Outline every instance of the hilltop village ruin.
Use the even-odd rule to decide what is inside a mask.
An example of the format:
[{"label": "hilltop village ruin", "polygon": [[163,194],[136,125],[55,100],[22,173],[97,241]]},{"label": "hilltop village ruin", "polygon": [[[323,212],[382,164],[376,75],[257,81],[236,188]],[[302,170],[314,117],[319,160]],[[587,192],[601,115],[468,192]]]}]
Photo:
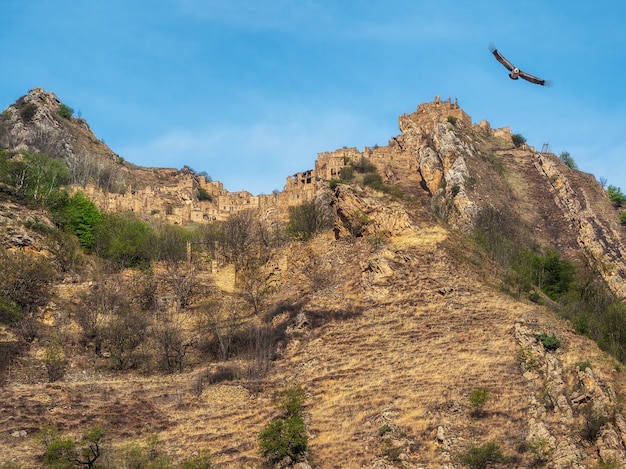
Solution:
[{"label": "hilltop village ruin", "polygon": [[[366,147],[361,151],[354,147],[319,153],[314,168],[287,177],[283,190],[263,195],[254,195],[246,191],[230,192],[224,189],[223,184],[189,172],[160,168],[151,169],[165,184],[149,184],[142,187],[128,187],[124,193],[104,192],[92,186],[84,189],[103,211],[129,211],[146,214],[177,224],[206,222],[212,220],[225,220],[231,213],[252,208],[261,210],[267,217],[274,215],[281,218],[287,213],[287,208],[311,200],[324,182],[339,178],[341,170],[347,165],[368,159],[387,180],[401,179],[423,184],[418,159],[410,150],[407,140],[412,139],[411,134],[428,131],[437,123],[455,122],[457,126],[473,127],[470,116],[461,109],[456,101],[443,101],[437,96],[433,102],[420,104],[414,113],[399,116],[399,125],[402,135],[392,138],[386,146]],[[483,120],[478,126],[482,132],[490,132],[510,140],[511,134],[509,127],[492,131],[487,122]],[[206,196],[201,199],[197,195],[199,190]]]}]

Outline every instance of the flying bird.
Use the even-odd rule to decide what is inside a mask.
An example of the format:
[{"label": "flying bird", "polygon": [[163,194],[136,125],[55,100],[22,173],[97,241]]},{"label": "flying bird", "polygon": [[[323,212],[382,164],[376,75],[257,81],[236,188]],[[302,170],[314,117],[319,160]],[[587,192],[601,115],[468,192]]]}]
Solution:
[{"label": "flying bird", "polygon": [[514,80],[516,80],[520,77],[532,83],[540,85],[549,87],[552,83],[551,82],[537,77],[523,71],[516,67],[510,62],[496,49],[494,45],[490,45],[490,50],[497,60],[506,68],[510,71],[509,77]]}]

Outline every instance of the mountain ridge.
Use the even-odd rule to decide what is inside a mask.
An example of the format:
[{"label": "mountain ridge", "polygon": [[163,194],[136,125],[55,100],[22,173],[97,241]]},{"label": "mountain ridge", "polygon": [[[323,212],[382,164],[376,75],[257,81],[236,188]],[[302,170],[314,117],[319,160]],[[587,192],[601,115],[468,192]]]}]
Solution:
[{"label": "mountain ridge", "polygon": [[[31,135],[77,164],[90,148],[109,165],[107,178],[72,185],[92,198],[104,213],[130,211],[146,220],[197,225],[245,218],[250,208],[273,228],[290,220],[290,209],[311,202],[325,209],[332,222],[311,238],[270,247],[262,265],[263,283],[273,287],[261,306],[243,316],[254,328],[238,330],[229,347],[213,329],[204,329],[211,353],[196,348],[179,372],[116,369],[112,344],[97,354],[92,338],[81,342],[77,318],[96,304],[90,298],[113,301],[103,320],[123,319],[124,309],[114,309],[122,294],[138,293],[136,309],[158,317],[177,295],[175,287],[192,277],[200,282],[198,297],[187,307],[168,306],[171,317],[201,317],[213,309],[206,302],[224,299],[224,314],[239,309],[241,298],[260,287],[255,283],[239,284],[245,268],[223,254],[174,264],[156,263],[150,271],[99,272],[95,267],[77,278],[68,276],[55,285],[52,300],[40,308],[38,320],[50,331],[13,362],[8,385],[0,388],[2,400],[0,442],[3,460],[40,465],[33,436],[45,420],[76,436],[96,422],[106,427],[110,451],[124,454],[127,443],[137,445],[151,434],[159,434],[159,445],[176,464],[208,448],[217,467],[262,467],[257,434],[277,415],[272,398],[291,383],[298,383],[308,393],[305,414],[310,442],[305,464],[311,467],[450,468],[463,466],[464,455],[488,442],[496,442],[509,460],[502,467],[592,468],[604,464],[626,465],[626,421],[620,401],[626,390],[623,366],[550,308],[556,304],[535,284],[536,291],[516,290],[504,279],[498,256],[507,257],[515,244],[532,240],[540,253],[554,248],[573,263],[601,277],[621,300],[625,299],[624,230],[604,189],[592,176],[568,168],[554,155],[514,143],[510,129],[491,129],[486,120],[476,126],[457,104],[436,99],[399,118],[401,134],[390,139],[388,146],[319,153],[314,168],[288,177],[283,192],[264,196],[220,192],[219,185],[190,171],[134,168],[89,134],[56,138],[51,131]],[[5,249],[54,257],[40,248],[43,235],[21,223],[34,216],[35,209],[6,202],[1,211]],[[55,333],[64,338],[68,367],[64,379],[47,383],[42,360]],[[24,139],[22,107],[16,106],[9,134],[14,150],[44,151]],[[50,129],[89,129],[86,123],[36,111],[29,122],[49,122]],[[490,395],[483,408],[475,409],[469,396],[484,388]],[[474,241],[480,235],[504,234],[489,249]],[[560,341],[557,348],[545,347],[542,336]],[[101,175],[90,166],[77,175]],[[199,188],[204,189],[212,200],[201,200]],[[159,292],[152,304],[149,287]]]}]

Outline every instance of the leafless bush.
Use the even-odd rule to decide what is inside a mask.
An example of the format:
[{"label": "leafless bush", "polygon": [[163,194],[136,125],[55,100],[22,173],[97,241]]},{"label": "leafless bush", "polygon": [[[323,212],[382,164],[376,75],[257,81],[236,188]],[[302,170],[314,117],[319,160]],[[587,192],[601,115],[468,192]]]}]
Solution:
[{"label": "leafless bush", "polygon": [[246,322],[243,306],[237,298],[227,297],[221,302],[216,301],[204,304],[199,311],[200,314],[197,328],[199,332],[205,339],[202,347],[205,352],[215,356],[221,360],[228,360],[233,352],[233,348]]},{"label": "leafless bush", "polygon": [[248,370],[248,377],[252,379],[259,379],[266,375],[269,370],[275,354],[276,344],[284,333],[284,329],[281,335],[278,330],[267,324],[262,324],[258,325],[252,325],[248,330],[248,351],[250,359],[250,364]]},{"label": "leafless bush", "polygon": [[148,328],[149,322],[148,315],[144,312],[134,308],[127,304],[122,304],[113,314],[103,329],[103,335],[112,357],[116,361],[117,368],[122,369],[139,368],[147,363],[149,357],[145,354],[140,346],[145,343],[148,335]]},{"label": "leafless bush", "polygon": [[170,373],[177,371],[183,373],[188,354],[192,348],[196,345],[197,341],[195,334],[191,333],[185,323],[188,319],[186,314],[179,311],[172,312],[160,311],[156,315],[152,330],[152,334],[158,348],[158,355],[160,367],[163,371]]},{"label": "leafless bush", "polygon": [[193,267],[185,262],[173,262],[166,262],[166,275],[165,279],[177,302],[177,307],[181,309],[185,309],[193,302],[198,292],[200,284],[197,273]]},{"label": "leafless bush", "polygon": [[50,344],[46,349],[44,355],[43,362],[50,382],[58,381],[64,376],[66,367],[66,361],[62,345],[57,342]]},{"label": "leafless bush", "polygon": [[95,353],[99,355],[101,352],[102,342],[104,338],[104,329],[108,316],[129,302],[125,296],[119,289],[116,277],[107,277],[101,274],[97,274],[95,280],[86,293],[81,296],[80,307],[76,312],[76,320],[82,331],[84,342],[94,342]]},{"label": "leafless bush", "polygon": [[114,162],[89,154],[84,154],[79,157],[71,157],[66,159],[72,183],[83,186],[92,183],[104,191],[115,193],[124,193],[127,186],[126,174],[124,170]]},{"label": "leafless bush", "polygon": [[253,263],[251,261],[236,272],[236,284],[240,297],[251,307],[255,314],[259,314],[267,298],[271,293],[273,289],[269,282],[268,277],[263,267],[260,263]]}]

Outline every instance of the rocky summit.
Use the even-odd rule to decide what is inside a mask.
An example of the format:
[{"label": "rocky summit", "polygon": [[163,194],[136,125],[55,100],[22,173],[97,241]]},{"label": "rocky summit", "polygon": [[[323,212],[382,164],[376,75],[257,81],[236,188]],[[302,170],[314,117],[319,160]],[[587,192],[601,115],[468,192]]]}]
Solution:
[{"label": "rocky summit", "polygon": [[[626,229],[621,222],[619,202],[590,174],[581,173],[552,153],[536,150],[508,128],[492,129],[487,120],[475,124],[455,100],[436,98],[399,117],[399,133],[384,146],[321,152],[308,170],[286,177],[284,190],[267,195],[233,192],[191,169],[139,168],[113,152],[52,93],[36,88],[7,108],[0,117],[0,144],[4,176],[0,184],[0,259],[6,277],[0,284],[0,396],[0,462],[9,467],[350,467],[383,468],[532,467],[571,468],[626,467],[626,415],[624,410],[626,341]],[[64,183],[41,185],[54,166],[62,161]],[[298,395],[304,394],[297,411],[280,400]],[[74,224],[72,207],[80,206],[84,217]]]}]

